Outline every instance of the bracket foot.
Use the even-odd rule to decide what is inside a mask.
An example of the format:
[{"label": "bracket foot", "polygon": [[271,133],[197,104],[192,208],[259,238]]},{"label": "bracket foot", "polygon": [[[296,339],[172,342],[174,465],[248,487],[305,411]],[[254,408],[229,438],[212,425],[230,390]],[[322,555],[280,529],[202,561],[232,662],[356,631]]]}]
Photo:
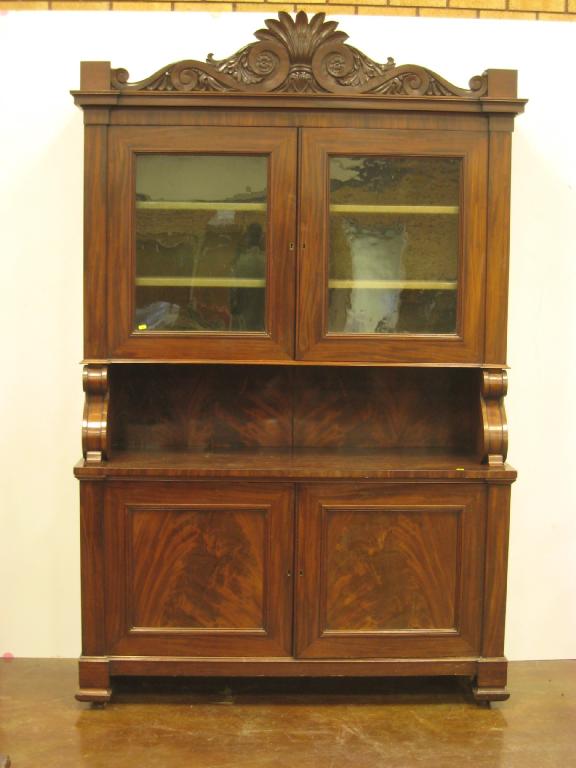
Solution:
[{"label": "bracket foot", "polygon": [[94,688],[80,688],[75,696],[76,700],[83,702],[88,702],[98,704],[106,704],[110,701],[112,694],[112,688],[106,688],[100,689]]},{"label": "bracket foot", "polygon": [[477,703],[488,703],[494,701],[505,701],[510,698],[510,694],[505,687],[481,687],[473,685],[472,690],[473,697]]}]

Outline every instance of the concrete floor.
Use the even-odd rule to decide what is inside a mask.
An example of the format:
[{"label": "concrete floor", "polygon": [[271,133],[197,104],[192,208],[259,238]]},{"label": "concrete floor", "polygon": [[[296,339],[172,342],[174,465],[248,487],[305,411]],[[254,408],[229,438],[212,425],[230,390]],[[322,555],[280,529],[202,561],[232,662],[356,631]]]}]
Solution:
[{"label": "concrete floor", "polygon": [[494,768],[576,768],[576,661],[511,663],[509,685],[513,697],[507,702],[482,708],[473,703],[463,687],[453,680],[259,681],[190,680],[167,684],[151,680],[123,685],[112,703],[102,710],[75,702],[76,664],[73,660],[15,660],[0,660],[0,753],[10,755],[13,768],[153,768],[351,768],[415,768],[419,766]]}]

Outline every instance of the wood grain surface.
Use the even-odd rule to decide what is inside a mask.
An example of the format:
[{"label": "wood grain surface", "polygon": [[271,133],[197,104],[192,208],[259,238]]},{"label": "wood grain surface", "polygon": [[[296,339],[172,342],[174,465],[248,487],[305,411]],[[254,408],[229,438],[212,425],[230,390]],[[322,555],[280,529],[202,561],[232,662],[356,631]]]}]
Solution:
[{"label": "wood grain surface", "polygon": [[109,427],[109,412],[110,394],[109,387],[108,366],[87,366],[83,369],[83,387],[85,394],[85,400],[82,424],[82,449],[85,460],[89,463],[98,463],[110,456],[111,431]]},{"label": "wood grain surface", "polygon": [[263,629],[266,622],[264,607],[264,588],[269,542],[267,523],[270,508],[258,507],[250,509],[219,505],[194,507],[186,506],[172,507],[167,504],[156,508],[149,506],[131,507],[128,537],[129,559],[128,568],[132,578],[128,588],[132,595],[132,623],[134,627],[157,628],[170,627],[216,629]]},{"label": "wood grain surface", "polygon": [[355,485],[342,483],[310,485],[301,489],[299,496],[296,611],[297,655],[303,658],[360,658],[453,656],[480,652],[482,621],[482,571],[485,530],[483,511],[487,491],[480,485],[411,486]]},{"label": "wood grain surface", "polygon": [[113,397],[112,431],[114,449],[119,450],[230,450],[242,448],[333,448],[353,450],[406,448],[419,449],[431,448],[473,454],[478,424],[479,383],[476,370],[444,369],[312,367],[297,369],[274,366],[219,366],[134,365],[130,366],[111,366]]},{"label": "wood grain surface", "polygon": [[325,625],[327,631],[397,630],[454,628],[456,623],[455,607],[456,589],[460,575],[458,562],[460,531],[459,508],[432,509],[428,507],[374,508],[352,508],[324,507],[324,532],[326,552],[325,571]]},{"label": "wood grain surface", "polygon": [[282,656],[291,653],[292,552],[293,508],[291,487],[266,484],[253,487],[240,484],[215,485],[209,484],[111,484],[106,493],[104,540],[106,568],[105,591],[107,637],[110,650],[115,654],[153,654],[224,656],[237,653],[249,656],[275,655]]}]

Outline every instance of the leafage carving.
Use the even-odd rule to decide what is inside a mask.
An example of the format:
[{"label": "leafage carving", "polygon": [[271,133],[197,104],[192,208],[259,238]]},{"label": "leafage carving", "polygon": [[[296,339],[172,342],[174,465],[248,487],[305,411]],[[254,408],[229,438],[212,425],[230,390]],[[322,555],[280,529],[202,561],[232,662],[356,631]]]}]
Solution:
[{"label": "leafage carving", "polygon": [[111,86],[119,91],[287,93],[342,94],[370,94],[411,97],[458,97],[479,98],[487,92],[487,75],[475,76],[470,80],[469,90],[458,88],[432,71],[416,65],[397,66],[391,57],[384,64],[375,62],[363,53],[344,42],[349,38],[345,32],[337,30],[338,22],[325,20],[325,13],[317,13],[310,20],[305,12],[301,11],[294,17],[280,11],[278,18],[265,20],[266,28],[255,31],[256,42],[250,43],[228,58],[217,60],[209,53],[206,62],[188,60],[172,63],[139,82],[129,83],[129,73],[124,69],[112,70]]}]

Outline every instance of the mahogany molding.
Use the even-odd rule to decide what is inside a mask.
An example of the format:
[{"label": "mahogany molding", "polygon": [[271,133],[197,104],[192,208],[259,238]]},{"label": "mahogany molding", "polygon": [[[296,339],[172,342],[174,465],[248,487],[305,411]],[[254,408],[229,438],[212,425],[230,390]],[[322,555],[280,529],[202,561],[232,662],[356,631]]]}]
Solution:
[{"label": "mahogany molding", "polygon": [[109,387],[108,366],[87,366],[83,370],[83,389],[85,393],[85,402],[82,425],[82,446],[84,459],[88,463],[99,463],[109,457],[109,438],[108,421],[109,399]]},{"label": "mahogany molding", "polygon": [[482,419],[482,462],[492,466],[503,466],[507,455],[508,439],[508,427],[504,404],[504,398],[507,392],[508,384],[508,378],[506,370],[483,370],[482,375],[480,400]]}]

